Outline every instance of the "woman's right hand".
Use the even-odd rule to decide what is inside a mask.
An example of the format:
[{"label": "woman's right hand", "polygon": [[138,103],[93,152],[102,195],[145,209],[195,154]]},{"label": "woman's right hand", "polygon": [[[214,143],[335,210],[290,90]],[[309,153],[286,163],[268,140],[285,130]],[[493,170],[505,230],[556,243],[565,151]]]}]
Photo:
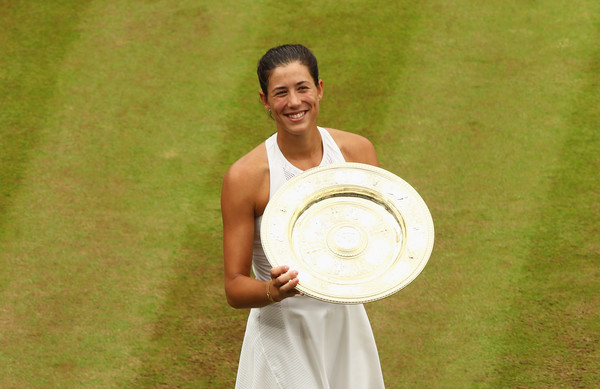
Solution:
[{"label": "woman's right hand", "polygon": [[267,286],[268,290],[274,302],[278,302],[288,297],[291,297],[301,293],[294,288],[298,285],[298,270],[290,270],[289,266],[284,265],[282,266],[273,267],[270,271],[271,280]]}]

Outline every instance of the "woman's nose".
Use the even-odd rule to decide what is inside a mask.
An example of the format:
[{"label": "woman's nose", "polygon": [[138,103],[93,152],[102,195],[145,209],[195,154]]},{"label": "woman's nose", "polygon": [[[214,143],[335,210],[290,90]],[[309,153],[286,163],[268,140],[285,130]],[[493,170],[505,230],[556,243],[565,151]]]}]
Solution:
[{"label": "woman's nose", "polygon": [[293,92],[290,92],[288,96],[288,105],[291,106],[296,106],[300,104],[300,99],[297,93]]}]

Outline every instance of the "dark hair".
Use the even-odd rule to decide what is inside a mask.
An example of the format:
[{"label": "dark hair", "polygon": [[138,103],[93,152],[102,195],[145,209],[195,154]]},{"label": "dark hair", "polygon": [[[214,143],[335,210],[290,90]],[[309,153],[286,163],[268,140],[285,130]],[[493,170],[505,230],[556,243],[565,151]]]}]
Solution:
[{"label": "dark hair", "polygon": [[317,62],[316,58],[310,50],[304,46],[299,44],[286,44],[269,49],[259,61],[257,68],[257,73],[261,89],[267,97],[268,80],[275,68],[289,64],[294,62],[298,62],[306,66],[316,85],[318,85],[319,75]]}]

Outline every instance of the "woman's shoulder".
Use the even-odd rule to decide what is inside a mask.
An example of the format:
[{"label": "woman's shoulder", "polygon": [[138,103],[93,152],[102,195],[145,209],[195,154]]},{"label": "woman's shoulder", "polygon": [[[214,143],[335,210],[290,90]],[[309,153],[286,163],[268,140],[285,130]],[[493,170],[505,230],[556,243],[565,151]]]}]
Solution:
[{"label": "woman's shoulder", "polygon": [[256,184],[261,185],[265,177],[268,177],[269,170],[267,153],[266,151],[265,142],[262,143],[243,156],[232,164],[227,171],[225,177],[225,182],[226,182],[236,185],[241,185],[247,187]]},{"label": "woman's shoulder", "polygon": [[347,162],[356,162],[369,164],[378,166],[378,162],[376,152],[373,144],[369,139],[361,135],[354,133],[331,128],[325,128],[339,147]]}]

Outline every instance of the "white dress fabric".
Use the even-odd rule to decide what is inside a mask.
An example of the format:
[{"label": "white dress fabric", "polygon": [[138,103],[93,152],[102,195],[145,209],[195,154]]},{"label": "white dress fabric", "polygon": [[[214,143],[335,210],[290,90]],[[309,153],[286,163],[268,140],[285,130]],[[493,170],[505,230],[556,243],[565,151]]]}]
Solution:
[{"label": "white dress fabric", "polygon": [[[371,327],[363,305],[342,305],[323,302],[309,297],[298,295],[262,308],[251,308],[241,352],[236,384],[237,389],[372,389],[385,388],[377,350]],[[270,172],[270,197],[289,179],[302,172],[285,159],[277,144],[277,133],[266,140]],[[253,257],[253,269],[256,279],[270,280],[270,266],[262,248],[260,240],[260,230],[261,216],[255,219],[255,233]],[[319,127],[324,151],[321,165],[344,162],[341,151],[327,130]]]}]

